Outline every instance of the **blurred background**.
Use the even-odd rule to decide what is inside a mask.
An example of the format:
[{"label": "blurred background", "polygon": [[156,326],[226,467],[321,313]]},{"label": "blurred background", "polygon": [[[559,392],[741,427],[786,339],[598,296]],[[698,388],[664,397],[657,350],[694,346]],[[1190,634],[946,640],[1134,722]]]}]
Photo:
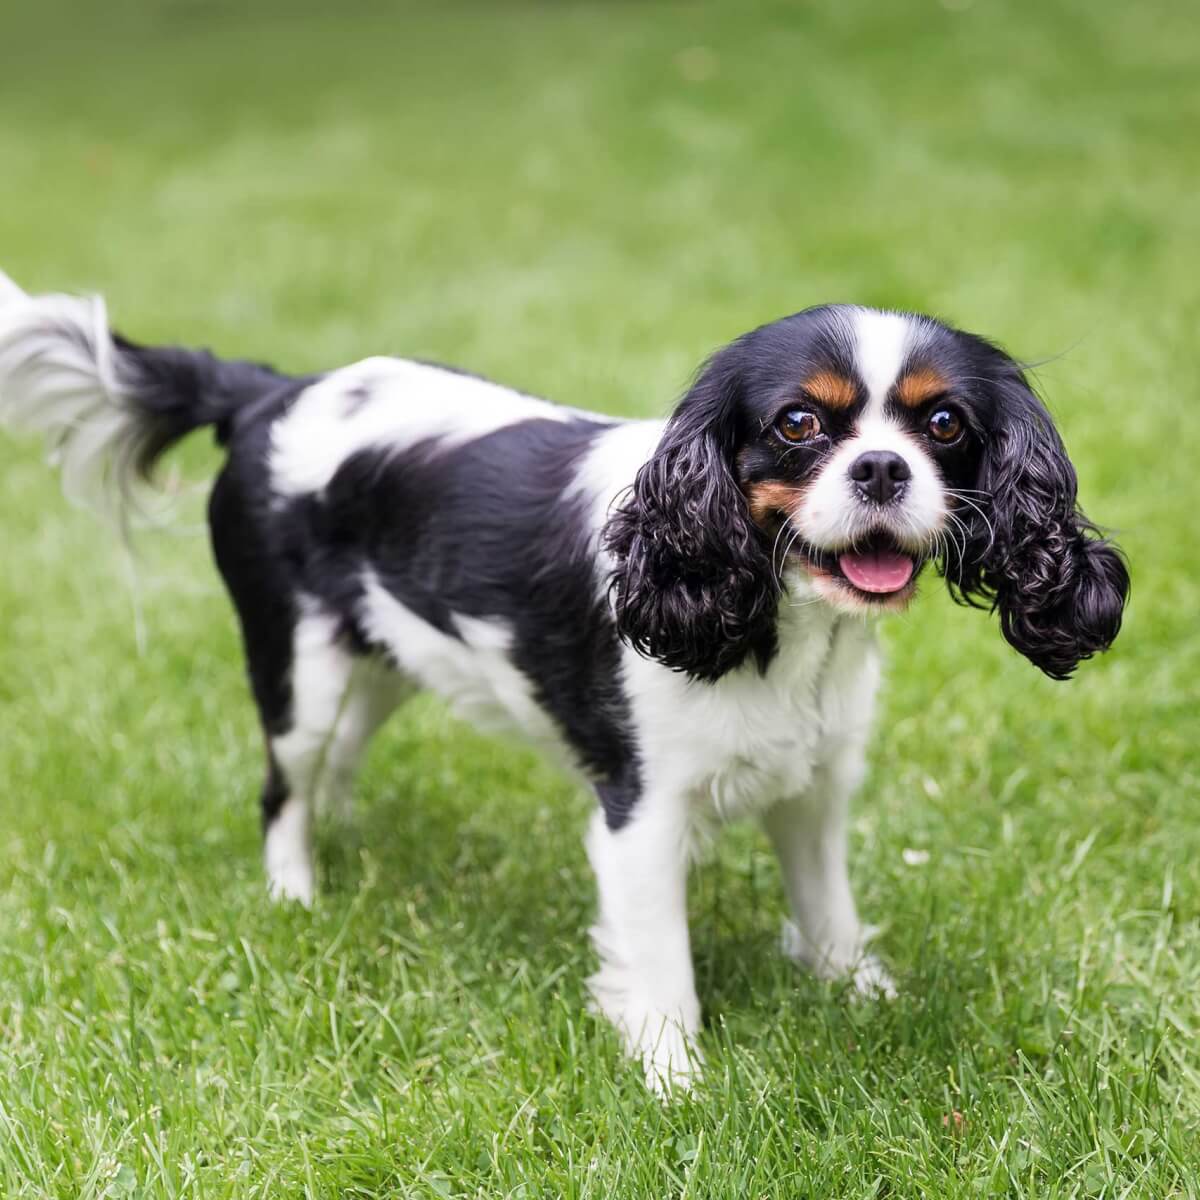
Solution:
[{"label": "blurred background", "polygon": [[920,309],[996,339],[1035,369],[1079,472],[1083,505],[1129,552],[1135,592],[1113,653],[1054,685],[1005,647],[990,617],[956,609],[930,580],[912,613],[886,625],[891,670],[853,850],[861,904],[905,993],[888,1012],[854,1015],[833,991],[774,961],[779,882],[756,834],[737,830],[696,882],[692,917],[714,1069],[711,1093],[665,1115],[623,1075],[607,1033],[580,1017],[591,892],[578,840],[588,802],[525,752],[478,739],[425,701],[402,715],[371,756],[356,830],[321,832],[327,899],[312,919],[263,906],[255,795],[261,756],[232,621],[201,532],[203,487],[220,460],[201,436],[175,457],[189,491],[175,530],[140,537],[135,571],[148,647],[139,655],[128,565],[92,519],[65,506],[35,444],[3,439],[0,489],[0,1073],[5,1195],[360,1194],[477,1195],[882,1194],[1055,1194],[1192,1195],[1200,1085],[1188,1046],[1200,1022],[1198,757],[1200,332],[1200,39],[1195,8],[1165,0],[899,0],[895,2],[248,3],[55,0],[6,8],[0,40],[0,265],[27,289],[101,291],[121,331],[310,371],[379,352],[437,359],[573,405],[638,416],[666,413],[706,353],[754,325],[825,300]]}]

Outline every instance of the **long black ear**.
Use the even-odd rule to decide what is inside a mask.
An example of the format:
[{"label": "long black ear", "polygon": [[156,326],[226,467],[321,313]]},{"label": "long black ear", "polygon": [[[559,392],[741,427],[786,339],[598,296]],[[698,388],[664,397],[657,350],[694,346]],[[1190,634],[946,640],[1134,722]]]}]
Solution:
[{"label": "long black ear", "polygon": [[618,634],[638,651],[701,680],[715,680],[754,654],[764,668],[774,649],[778,589],[762,533],[753,521],[733,474],[741,389],[741,346],[735,342],[710,360],[669,421],[656,452],[640,469],[628,500],[612,515],[605,532],[605,543],[616,563],[610,583]]},{"label": "long black ear", "polygon": [[988,603],[999,612],[1002,633],[1009,643],[1053,679],[1068,679],[1080,661],[1108,648],[1119,632],[1130,579],[1121,553],[1104,539],[1076,505],[1077,477],[1051,418],[1015,363],[996,352],[1002,362],[992,386],[996,403],[996,424],[987,437],[977,486],[987,521],[968,507],[962,511],[970,532],[962,559],[945,567],[947,581],[957,600]]}]

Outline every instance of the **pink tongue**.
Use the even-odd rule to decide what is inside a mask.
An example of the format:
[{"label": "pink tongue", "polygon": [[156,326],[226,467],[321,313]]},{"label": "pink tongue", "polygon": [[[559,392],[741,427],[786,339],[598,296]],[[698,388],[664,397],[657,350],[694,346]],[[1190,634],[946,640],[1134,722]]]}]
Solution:
[{"label": "pink tongue", "polygon": [[846,552],[839,557],[839,565],[846,578],[857,588],[868,593],[888,593],[897,591],[906,585],[913,575],[914,563],[910,556],[892,550],[870,550],[862,552]]}]

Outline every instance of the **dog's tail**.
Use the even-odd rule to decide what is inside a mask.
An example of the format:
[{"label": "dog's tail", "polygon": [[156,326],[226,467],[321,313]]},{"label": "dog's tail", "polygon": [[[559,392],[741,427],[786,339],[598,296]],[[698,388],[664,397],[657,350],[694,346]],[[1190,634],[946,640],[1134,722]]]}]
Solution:
[{"label": "dog's tail", "polygon": [[258,364],[219,360],[206,351],[140,346],[110,332],[102,298],[61,295],[29,296],[0,271],[0,425],[40,433],[46,438],[50,461],[61,469],[64,491],[71,500],[98,510],[124,526],[129,509],[136,506],[136,484],[148,480],[156,460],[174,443],[197,428],[212,424],[223,441],[229,418],[239,406],[284,384],[288,378]]}]

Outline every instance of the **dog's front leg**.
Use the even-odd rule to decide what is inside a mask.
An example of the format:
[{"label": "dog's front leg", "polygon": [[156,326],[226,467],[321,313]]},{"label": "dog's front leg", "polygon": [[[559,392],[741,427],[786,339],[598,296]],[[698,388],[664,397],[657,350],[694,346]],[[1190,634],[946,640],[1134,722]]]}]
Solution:
[{"label": "dog's front leg", "polygon": [[810,787],[801,795],[781,801],[764,813],[763,824],[777,852],[793,918],[784,927],[784,951],[823,978],[848,977],[860,994],[895,996],[895,987],[886,969],[867,949],[872,930],[860,922],[851,888],[847,864],[847,825],[849,800],[860,770],[857,748],[841,761],[817,769]]},{"label": "dog's front leg", "polygon": [[687,807],[682,798],[645,795],[638,800],[631,818],[616,832],[607,826],[602,812],[596,812],[587,837],[587,851],[599,884],[599,917],[591,932],[601,966],[588,982],[596,1005],[619,1031],[628,1053],[642,1062],[649,1087],[661,1093],[688,1085],[703,1063],[696,1040],[700,1025],[700,1010],[695,991],[686,912],[686,880],[688,861]]}]

